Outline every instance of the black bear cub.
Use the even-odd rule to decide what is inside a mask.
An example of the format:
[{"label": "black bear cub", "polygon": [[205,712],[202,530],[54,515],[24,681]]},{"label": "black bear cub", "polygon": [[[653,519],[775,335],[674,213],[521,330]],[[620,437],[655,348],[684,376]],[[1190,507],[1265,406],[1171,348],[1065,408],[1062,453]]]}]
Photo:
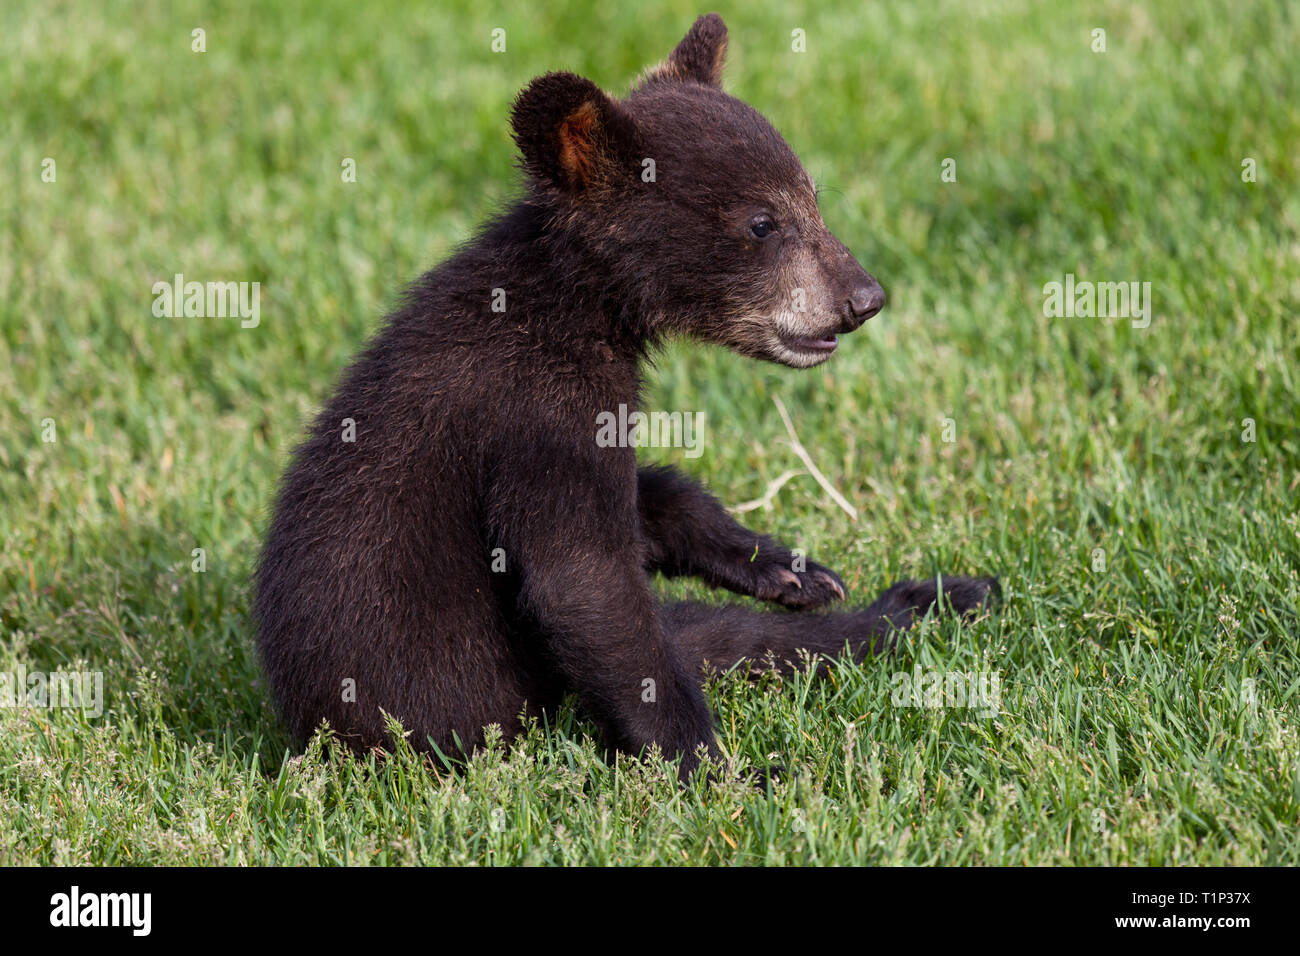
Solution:
[{"label": "black bear cub", "polygon": [[[513,104],[512,122],[527,178],[526,195],[451,259],[422,277],[344,377],[285,476],[258,571],[255,608],[263,664],[282,717],[300,740],[326,720],[340,739],[359,751],[386,744],[385,712],[401,721],[414,748],[470,752],[493,722],[510,738],[519,732],[521,715],[536,715],[574,692],[611,747],[635,754],[654,742],[689,774],[702,752],[717,757],[713,718],[702,691],[702,670],[750,659],[793,667],[801,650],[828,657],[875,652],[937,600],[934,581],[899,582],[863,611],[804,615],[692,604],[656,605],[649,575],[696,575],[710,584],[802,611],[845,596],[839,576],[738,523],[698,484],[670,468],[638,468],[633,448],[596,442],[600,413],[637,405],[642,357],[668,336],[684,335],[800,369],[818,364],[885,303],[884,291],[822,222],[811,180],[786,142],[761,115],[719,88],[727,33],[718,15],[700,17],[672,54],[619,101],[578,75],[552,72],[533,81]],[[943,578],[944,598],[960,613],[982,606],[994,581]]]}]

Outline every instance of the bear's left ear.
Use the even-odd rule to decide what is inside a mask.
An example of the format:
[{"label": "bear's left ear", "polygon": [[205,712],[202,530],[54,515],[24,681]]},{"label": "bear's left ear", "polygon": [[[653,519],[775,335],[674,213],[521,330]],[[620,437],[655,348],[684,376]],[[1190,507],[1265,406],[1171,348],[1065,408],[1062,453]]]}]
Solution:
[{"label": "bear's left ear", "polygon": [[541,75],[519,94],[512,109],[512,133],[523,155],[525,168],[538,180],[567,192],[579,192],[616,184],[619,180],[638,181],[638,135],[635,125],[618,104],[591,81],[571,73],[559,72]]},{"label": "bear's left ear", "polygon": [[722,18],[716,13],[710,13],[699,17],[665,62],[652,70],[646,75],[645,82],[668,79],[691,81],[720,88],[728,41],[727,30]]}]

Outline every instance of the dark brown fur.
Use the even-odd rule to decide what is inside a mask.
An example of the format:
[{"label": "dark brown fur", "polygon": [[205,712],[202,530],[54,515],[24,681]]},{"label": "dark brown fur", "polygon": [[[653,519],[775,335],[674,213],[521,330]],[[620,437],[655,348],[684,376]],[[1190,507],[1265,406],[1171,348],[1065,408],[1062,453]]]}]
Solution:
[{"label": "dark brown fur", "polygon": [[[358,749],[385,745],[384,711],[401,720],[416,748],[473,749],[490,722],[517,734],[520,715],[553,707],[572,690],[614,748],[636,753],[652,742],[693,769],[698,746],[716,755],[712,716],[701,691],[701,668],[768,656],[789,667],[799,653],[866,655],[936,601],[934,582],[903,582],[862,611],[833,614],[798,614],[694,605],[656,606],[648,574],[697,575],[711,584],[797,609],[819,607],[844,595],[838,576],[813,562],[801,571],[787,548],[736,523],[708,493],[673,469],[638,469],[633,448],[600,448],[594,440],[598,413],[637,404],[642,356],[668,335],[686,335],[801,368],[825,360],[830,335],[853,331],[884,304],[883,292],[822,223],[811,182],[788,145],[760,115],[718,87],[727,34],[720,17],[701,17],[673,54],[621,102],[571,73],[540,76],[519,96],[511,118],[527,176],[527,194],[454,257],[421,278],[348,372],[317,420],[283,481],[258,574],[256,608],[262,658],[279,709],[294,735],[303,740],[325,719],[344,742]],[[991,581],[946,578],[946,598],[961,612],[985,601]],[[654,182],[641,178],[646,157],[656,161]],[[491,310],[496,288],[506,295],[505,312]],[[355,420],[355,442],[343,441],[345,419]],[[493,571],[493,555],[504,553],[505,571]],[[795,289],[805,309],[790,306]]]}]

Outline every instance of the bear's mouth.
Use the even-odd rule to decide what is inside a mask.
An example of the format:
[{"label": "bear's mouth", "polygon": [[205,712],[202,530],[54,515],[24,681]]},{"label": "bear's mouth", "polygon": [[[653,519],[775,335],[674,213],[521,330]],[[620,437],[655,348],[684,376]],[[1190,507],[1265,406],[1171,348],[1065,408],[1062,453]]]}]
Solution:
[{"label": "bear's mouth", "polygon": [[834,333],[820,336],[806,336],[786,339],[784,343],[787,347],[793,350],[828,355],[837,349],[837,337]]}]

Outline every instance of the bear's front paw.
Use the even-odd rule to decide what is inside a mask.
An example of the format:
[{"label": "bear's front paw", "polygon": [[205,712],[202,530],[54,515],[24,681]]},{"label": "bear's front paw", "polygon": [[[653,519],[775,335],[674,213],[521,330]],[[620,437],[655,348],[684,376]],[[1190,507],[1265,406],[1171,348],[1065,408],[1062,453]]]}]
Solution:
[{"label": "bear's front paw", "polygon": [[777,603],[789,608],[801,610],[820,607],[845,598],[845,589],[842,581],[832,570],[813,562],[806,562],[806,569],[796,572],[792,567],[793,562],[770,561],[754,567],[756,581],[753,593],[758,599]]}]

